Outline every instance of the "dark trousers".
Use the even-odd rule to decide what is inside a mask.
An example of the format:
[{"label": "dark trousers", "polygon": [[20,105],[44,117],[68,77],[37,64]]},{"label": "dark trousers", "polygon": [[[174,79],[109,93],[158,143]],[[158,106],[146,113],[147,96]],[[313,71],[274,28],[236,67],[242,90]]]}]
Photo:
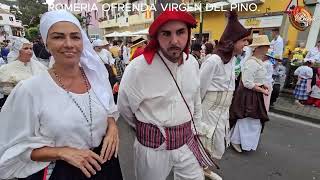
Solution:
[{"label": "dark trousers", "polygon": [[271,96],[270,104],[273,105],[276,101],[279,96],[280,92],[280,84],[274,84],[273,86],[273,90]]},{"label": "dark trousers", "polygon": [[[79,168],[73,166],[66,162],[61,160],[57,161],[56,162],[55,166],[49,180],[121,180],[123,179],[120,166],[119,159],[113,156],[110,160],[105,163],[101,165],[101,171],[97,171],[96,175],[91,176],[91,178],[87,178]],[[41,171],[34,174],[26,178],[20,179],[18,180],[43,180],[44,175],[45,171],[41,169]],[[95,153],[100,154],[101,146],[102,148],[102,142],[101,145],[93,150]]]}]

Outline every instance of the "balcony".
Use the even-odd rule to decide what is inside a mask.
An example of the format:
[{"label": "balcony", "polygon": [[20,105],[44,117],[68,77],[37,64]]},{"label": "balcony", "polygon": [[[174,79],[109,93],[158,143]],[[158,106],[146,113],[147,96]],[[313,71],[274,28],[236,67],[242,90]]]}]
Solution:
[{"label": "balcony", "polygon": [[105,20],[99,23],[99,28],[104,28],[119,27],[143,24],[152,23],[154,18],[154,14],[155,13],[151,12],[151,16],[150,18],[146,18],[146,12],[142,13],[141,13],[128,16],[121,16],[116,19],[109,20]]},{"label": "balcony", "polygon": [[147,19],[146,16],[146,12],[141,13],[137,14],[136,14],[129,16],[128,22],[129,20],[129,25],[136,25],[141,24],[152,23],[154,19],[154,12],[151,12],[151,17]]},{"label": "balcony", "polygon": [[113,19],[111,20],[107,20],[100,22],[99,23],[99,28],[104,29],[102,28],[106,28],[117,27],[118,25],[118,24],[116,20],[117,19]]}]

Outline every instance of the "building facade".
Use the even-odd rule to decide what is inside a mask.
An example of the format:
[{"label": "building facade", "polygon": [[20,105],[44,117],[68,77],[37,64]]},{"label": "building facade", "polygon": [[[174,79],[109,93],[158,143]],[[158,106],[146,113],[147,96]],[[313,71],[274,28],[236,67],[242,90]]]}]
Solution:
[{"label": "building facade", "polygon": [[100,21],[99,26],[103,30],[105,35],[109,34],[116,31],[121,33],[126,31],[135,32],[144,30],[148,28],[153,21],[154,17],[154,12],[150,11],[139,11],[133,8],[126,11],[118,10],[118,8],[111,9],[106,8],[113,3],[121,4],[125,5],[129,3],[134,7],[138,7],[138,4],[146,6],[150,4],[154,4],[153,0],[116,0],[97,0],[103,8],[103,17]]},{"label": "building facade", "polygon": [[81,16],[85,22],[83,23],[83,27],[87,32],[91,40],[102,38],[103,32],[104,31],[99,28],[99,21],[103,16],[101,4],[98,3],[97,0],[55,0],[52,5],[48,6],[49,10],[56,9],[65,9],[73,13],[74,14]]},{"label": "building facade", "polygon": [[[20,20],[16,20],[15,15],[12,14],[8,11],[10,10],[10,6],[8,6],[1,4],[0,9],[0,41],[2,41],[6,39],[10,36],[24,36],[24,33],[22,23]],[[5,9],[2,9],[3,8]]]},{"label": "building facade", "polygon": [[[290,0],[233,0],[225,1],[226,2],[234,2],[244,4],[241,6],[239,5],[238,13],[239,21],[247,28],[252,28],[252,34],[264,34],[268,35],[271,41],[271,30],[274,28],[280,28],[280,33],[286,43],[288,48],[293,49],[297,46],[299,42],[306,42],[311,47],[315,45],[316,40],[320,38],[318,36],[319,30],[319,26],[320,21],[314,21],[311,27],[304,31],[299,31],[293,27],[290,23],[288,16],[285,12]],[[219,40],[222,34],[226,24],[227,20],[225,13],[222,9],[230,9],[228,3],[222,3],[219,1],[215,10],[202,13],[203,25],[203,38],[206,38],[208,40]],[[318,11],[318,17],[320,13],[319,1],[317,5],[317,0],[309,0],[315,3],[304,3],[308,0],[299,0],[299,5],[303,6],[309,10],[312,14],[317,15],[317,9]],[[257,8],[253,11],[248,10],[246,4],[256,4]],[[199,36],[200,27],[198,26],[193,32],[194,38]],[[201,13],[194,13],[196,18],[199,23],[201,19]],[[309,34],[311,28],[315,29],[310,33]],[[315,8],[318,7],[319,9]]]}]

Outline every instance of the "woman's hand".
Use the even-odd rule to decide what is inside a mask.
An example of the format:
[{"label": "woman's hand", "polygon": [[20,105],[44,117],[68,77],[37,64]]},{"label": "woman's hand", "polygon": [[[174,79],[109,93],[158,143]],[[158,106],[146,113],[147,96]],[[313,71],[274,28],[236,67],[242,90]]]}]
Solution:
[{"label": "woman's hand", "polygon": [[104,162],[102,158],[91,150],[82,150],[73,148],[65,147],[64,148],[60,148],[58,153],[60,158],[59,159],[63,160],[72,165],[80,169],[86,176],[86,177],[90,178],[91,176],[96,174],[96,171],[100,171],[101,169],[100,163],[101,164],[105,163]]},{"label": "woman's hand", "polygon": [[113,117],[109,117],[108,120],[108,127],[107,132],[105,138],[104,136],[103,145],[101,150],[100,157],[105,161],[110,160],[113,154],[116,158],[118,154],[119,142],[118,129],[114,118]]}]

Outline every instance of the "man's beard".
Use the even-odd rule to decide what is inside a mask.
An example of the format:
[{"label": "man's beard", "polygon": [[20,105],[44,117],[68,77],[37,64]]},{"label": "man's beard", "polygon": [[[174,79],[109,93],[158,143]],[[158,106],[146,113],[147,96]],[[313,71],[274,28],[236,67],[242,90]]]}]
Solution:
[{"label": "man's beard", "polygon": [[[162,48],[161,50],[164,56],[170,61],[174,63],[177,63],[182,56],[183,56],[183,52],[181,48],[177,47],[169,47],[171,48],[167,48],[165,52]],[[170,52],[174,50],[175,50],[177,51],[175,52]]]}]

